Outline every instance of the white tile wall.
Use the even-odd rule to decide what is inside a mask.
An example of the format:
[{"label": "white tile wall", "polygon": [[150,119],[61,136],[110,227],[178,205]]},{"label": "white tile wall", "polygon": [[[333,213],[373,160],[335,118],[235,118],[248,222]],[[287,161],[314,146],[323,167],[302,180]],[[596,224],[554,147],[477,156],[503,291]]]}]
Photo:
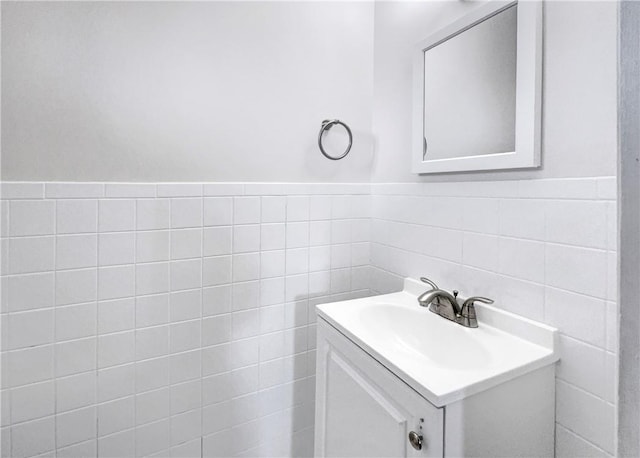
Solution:
[{"label": "white tile wall", "polygon": [[617,347],[615,178],[491,182],[351,185],[231,183],[197,184],[3,183],[2,282],[2,456],[34,456],[55,453],[60,456],[302,456],[312,452],[315,353],[314,305],[319,302],[399,290],[403,276],[429,276],[445,288],[494,297],[497,305],[559,328],[562,359],[557,372],[557,456],[606,456],[615,454],[616,353]]},{"label": "white tile wall", "polygon": [[196,456],[261,455],[304,456],[312,453],[315,352],[315,303],[369,295],[369,185],[275,184],[240,184],[3,183],[2,288],[2,456]]},{"label": "white tile wall", "polygon": [[400,290],[402,277],[428,276],[444,288],[460,290],[463,295],[482,295],[494,298],[497,306],[534,319],[544,321],[560,329],[561,360],[557,372],[557,456],[606,456],[615,455],[617,318],[616,293],[616,210],[615,177],[598,178],[490,182],[402,184],[372,184],[372,228],[371,239],[372,291],[381,293]]}]

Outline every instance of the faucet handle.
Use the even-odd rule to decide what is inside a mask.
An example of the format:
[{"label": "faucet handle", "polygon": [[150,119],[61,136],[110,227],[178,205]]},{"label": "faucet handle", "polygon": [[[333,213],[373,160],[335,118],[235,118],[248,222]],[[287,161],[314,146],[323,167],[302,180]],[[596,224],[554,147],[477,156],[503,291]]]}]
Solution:
[{"label": "faucet handle", "polygon": [[485,297],[475,296],[468,298],[464,301],[463,306],[463,308],[469,306],[473,306],[474,302],[481,302],[487,304],[493,304],[494,302],[493,300]]},{"label": "faucet handle", "polygon": [[439,289],[437,285],[431,280],[425,277],[420,277],[420,281],[429,285],[432,287],[432,290],[436,290]]},{"label": "faucet handle", "polygon": [[484,297],[475,296],[469,298],[465,300],[461,309],[460,314],[457,320],[458,323],[466,327],[473,328],[477,328],[478,326],[477,317],[474,302],[481,302],[487,304],[492,304],[494,301],[491,299]]}]

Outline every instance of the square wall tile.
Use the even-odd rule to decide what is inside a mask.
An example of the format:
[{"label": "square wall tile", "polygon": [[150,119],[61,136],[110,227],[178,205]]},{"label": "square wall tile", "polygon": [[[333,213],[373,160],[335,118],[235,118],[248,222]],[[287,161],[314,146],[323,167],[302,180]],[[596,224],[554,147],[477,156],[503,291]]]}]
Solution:
[{"label": "square wall tile", "polygon": [[98,355],[97,364],[99,369],[133,362],[135,358],[135,333],[132,329],[131,331],[102,335],[98,337]]},{"label": "square wall tile", "polygon": [[159,294],[157,295],[152,295],[135,298],[135,324],[138,329],[150,326],[154,326],[162,324],[166,324],[169,320],[169,294]]},{"label": "square wall tile", "polygon": [[53,366],[53,346],[47,345],[43,346],[23,349],[10,352],[4,355],[8,371],[8,378],[10,386],[14,387],[47,380],[53,378],[54,373]]},{"label": "square wall tile", "polygon": [[288,196],[287,199],[287,222],[304,221],[309,221],[309,212],[310,204],[308,196]]},{"label": "square wall tile", "polygon": [[98,224],[98,201],[94,200],[60,200],[55,203],[57,208],[56,215],[56,225],[58,234],[63,234],[86,233],[97,232]]},{"label": "square wall tile", "polygon": [[203,288],[202,294],[203,296],[203,316],[208,316],[217,315],[230,312],[231,308],[231,292],[232,290],[231,285],[224,285],[222,286],[218,286]]},{"label": "square wall tile", "polygon": [[309,196],[309,219],[313,221],[314,220],[327,220],[331,218],[331,196]]},{"label": "square wall tile", "polygon": [[282,196],[266,196],[261,198],[262,211],[261,222],[266,223],[275,223],[284,222],[286,219],[286,197]]},{"label": "square wall tile", "polygon": [[200,342],[201,324],[199,320],[191,320],[170,325],[170,353],[176,353],[195,349],[200,347]]},{"label": "square wall tile", "polygon": [[66,413],[56,415],[56,446],[62,447],[84,441],[96,437],[96,406],[89,407]]},{"label": "square wall tile", "polygon": [[166,387],[136,395],[136,421],[137,425],[145,424],[150,422],[157,421],[170,416],[170,389]]},{"label": "square wall tile", "polygon": [[283,277],[277,277],[275,278],[271,278],[263,279],[260,283],[260,305],[272,305],[282,303],[284,302],[284,291],[285,283]]},{"label": "square wall tile", "polygon": [[465,233],[463,240],[463,247],[462,251],[464,264],[474,267],[496,272],[498,264],[498,238],[494,236],[469,233]]},{"label": "square wall tile", "polygon": [[545,241],[545,211],[546,201],[541,200],[523,199],[501,199],[499,202],[499,233],[502,235],[526,239]]},{"label": "square wall tile", "polygon": [[133,296],[136,282],[136,274],[134,269],[134,265],[122,265],[124,266],[100,267],[98,274],[98,281],[99,299],[104,300],[121,298]]},{"label": "square wall tile", "polygon": [[139,199],[136,203],[136,228],[139,230],[147,230],[166,229],[171,227],[171,208],[169,199]]},{"label": "square wall tile", "polygon": [[285,273],[285,263],[286,255],[284,250],[280,250],[276,251],[264,251],[260,252],[261,258],[260,264],[261,268],[261,278],[266,278],[279,276],[283,276]]},{"label": "square wall tile", "polygon": [[544,322],[556,327],[564,334],[602,348],[605,346],[606,334],[607,305],[605,301],[598,299],[554,288],[549,287],[545,288],[545,297]]},{"label": "square wall tile", "polygon": [[259,197],[235,197],[233,201],[234,205],[234,213],[233,224],[255,224],[260,222],[261,218],[261,203]]},{"label": "square wall tile", "polygon": [[201,389],[202,383],[198,380],[191,380],[193,381],[178,384],[171,387],[171,415],[173,415],[195,409],[199,408],[201,403]]},{"label": "square wall tile", "polygon": [[57,342],[68,340],[92,336],[96,335],[97,329],[97,307],[95,302],[90,303],[60,307],[56,307],[55,312],[55,334]]},{"label": "square wall tile", "polygon": [[202,240],[203,234],[202,229],[184,229],[180,230],[175,230],[171,231],[171,259],[186,259],[200,257],[202,256]]},{"label": "square wall tile", "polygon": [[203,225],[203,202],[201,198],[183,198],[179,199],[171,199],[171,227],[174,228],[198,227]]},{"label": "square wall tile", "polygon": [[12,350],[53,343],[54,335],[54,312],[52,308],[15,313],[8,315],[8,348],[4,349]]},{"label": "square wall tile", "polygon": [[312,221],[310,224],[310,245],[313,246],[323,245],[327,245],[331,243],[331,221]]},{"label": "square wall tile", "polygon": [[200,288],[202,285],[202,259],[190,259],[192,260],[174,261],[170,262],[170,279],[171,291],[177,291],[189,289]]},{"label": "square wall tile", "polygon": [[142,232],[138,231],[136,234],[136,262],[141,263],[163,261],[170,260],[170,231],[154,231]]},{"label": "square wall tile", "polygon": [[255,308],[259,306],[260,292],[260,282],[256,281],[249,281],[247,282],[234,283],[232,287],[232,293],[233,297],[232,302],[232,310],[234,311]]},{"label": "square wall tile", "polygon": [[286,245],[286,224],[278,223],[276,224],[262,224],[260,230],[260,245],[261,250],[273,250],[284,249]]},{"label": "square wall tile", "polygon": [[202,330],[201,335],[203,347],[208,346],[215,345],[227,342],[231,339],[231,314],[225,314],[223,315],[212,316],[203,319],[201,323]]},{"label": "square wall tile", "polygon": [[203,258],[203,286],[213,286],[225,284],[231,282],[231,256],[220,256],[216,257]]},{"label": "square wall tile", "polygon": [[95,404],[96,400],[96,374],[93,372],[86,372],[84,373],[56,379],[56,402],[57,412],[63,412]]},{"label": "square wall tile", "polygon": [[227,255],[232,253],[232,226],[221,226],[219,227],[208,227],[204,229],[203,236],[203,256],[212,256]]},{"label": "square wall tile", "polygon": [[154,263],[152,264],[140,264],[136,265],[136,283],[135,287],[137,295],[155,294],[169,291],[169,263]]},{"label": "square wall tile", "polygon": [[38,272],[49,271],[54,269],[55,257],[55,241],[54,237],[23,237],[9,239],[9,273],[14,274]]},{"label": "square wall tile", "polygon": [[135,374],[135,366],[132,364],[122,365],[106,369],[99,370],[97,374],[98,392],[98,402],[105,402],[134,394]]},{"label": "square wall tile", "polygon": [[135,229],[136,205],[135,200],[114,199],[116,200],[103,199],[99,201],[99,228],[100,232],[130,231]]},{"label": "square wall tile", "polygon": [[25,421],[32,420],[51,415],[55,413],[55,391],[54,382],[52,380],[17,388],[11,390],[11,422],[15,424]]},{"label": "square wall tile", "polygon": [[135,232],[122,232],[116,233],[100,234],[99,239],[99,265],[104,266],[128,264],[133,264],[135,257]]},{"label": "square wall tile", "polygon": [[567,428],[584,437],[588,437],[596,445],[609,453],[613,453],[614,441],[615,407],[600,399],[559,380],[557,384],[556,407],[556,421]]},{"label": "square wall tile", "polygon": [[198,409],[172,416],[171,421],[171,445],[177,445],[201,437],[201,411]]},{"label": "square wall tile", "polygon": [[44,235],[53,234],[55,229],[55,216],[56,202],[52,201],[12,201],[10,205],[9,235],[14,236],[23,236]]},{"label": "square wall tile", "polygon": [[34,456],[55,450],[56,438],[55,421],[53,416],[36,420],[12,426],[11,431],[12,456],[21,457]]},{"label": "square wall tile", "polygon": [[551,286],[600,298],[606,298],[607,288],[607,271],[606,252],[602,251],[561,245],[547,244],[546,249],[545,267],[546,283]]},{"label": "square wall tile", "polygon": [[545,275],[545,248],[544,244],[540,242],[520,240],[501,237],[499,241],[498,272],[514,277],[539,283],[544,283]]},{"label": "square wall tile", "polygon": [[170,423],[168,418],[163,420],[138,427],[135,432],[136,442],[136,456],[147,456],[159,451],[169,448],[170,430]]},{"label": "square wall tile", "polygon": [[233,229],[233,252],[236,253],[260,251],[260,234],[261,226],[256,224],[257,225],[236,225]]},{"label": "square wall tile", "polygon": [[129,429],[135,426],[135,397],[128,397],[98,405],[97,416],[97,427],[98,431],[97,435],[100,437]]},{"label": "square wall tile", "polygon": [[169,384],[169,357],[163,357],[141,361],[136,363],[135,377],[136,391],[140,393],[160,388]]},{"label": "square wall tile", "polygon": [[87,269],[85,270],[79,270],[61,271],[57,272],[56,277],[55,300],[57,305],[66,305],[70,304],[91,302],[97,299],[97,269]]},{"label": "square wall tile", "polygon": [[464,209],[462,222],[464,230],[488,234],[497,234],[499,229],[499,200],[491,198],[468,198],[463,204]]},{"label": "square wall tile", "polygon": [[205,198],[203,203],[204,217],[204,226],[230,226],[233,222],[233,198],[229,197],[215,197],[213,198]]},{"label": "square wall tile", "polygon": [[607,247],[607,202],[556,200],[547,202],[546,213],[546,241],[602,249]]},{"label": "square wall tile", "polygon": [[159,326],[136,330],[135,357],[137,361],[141,360],[159,357],[167,355],[169,351],[169,326]]},{"label": "square wall tile", "polygon": [[286,224],[286,244],[287,248],[294,248],[305,247],[309,246],[309,223],[305,221],[306,222],[295,222]]},{"label": "square wall tile", "polygon": [[201,353],[200,349],[199,349],[176,354],[170,356],[170,383],[173,384],[195,379],[201,377]]},{"label": "square wall tile", "polygon": [[56,377],[59,377],[76,374],[97,369],[96,358],[97,343],[95,337],[64,342],[55,344],[55,371]]},{"label": "square wall tile", "polygon": [[303,273],[308,272],[309,268],[309,248],[298,248],[296,249],[290,249],[286,250],[286,275],[294,275]]},{"label": "square wall tile", "polygon": [[60,270],[93,267],[97,265],[98,250],[97,235],[68,235],[66,236],[60,236],[56,237],[56,269]]},{"label": "square wall tile", "polygon": [[201,291],[199,288],[193,290],[174,292],[170,294],[170,318],[171,322],[183,321],[198,318],[201,316]]},{"label": "square wall tile", "polygon": [[242,254],[233,255],[233,282],[240,282],[252,280],[256,280],[260,278],[260,253],[246,253]]},{"label": "square wall tile", "polygon": [[558,348],[561,359],[557,366],[556,374],[558,378],[570,383],[599,397],[603,398],[606,396],[607,380],[607,365],[606,350],[586,344],[577,340],[561,335],[559,339],[559,343]]}]

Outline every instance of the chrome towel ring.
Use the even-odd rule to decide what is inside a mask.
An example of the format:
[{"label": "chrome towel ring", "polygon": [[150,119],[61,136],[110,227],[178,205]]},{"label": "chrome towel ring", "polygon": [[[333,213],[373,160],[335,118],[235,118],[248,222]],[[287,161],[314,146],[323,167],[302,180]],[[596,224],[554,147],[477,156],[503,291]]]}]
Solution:
[{"label": "chrome towel ring", "polygon": [[[323,120],[321,128],[318,137],[318,145],[321,152],[324,156],[331,160],[339,160],[345,157],[349,153],[352,146],[353,138],[352,133],[350,129],[347,124],[337,119],[331,120]],[[339,156],[332,156],[326,152],[322,144],[323,134],[331,129],[336,124],[342,125],[346,130],[348,134],[349,138],[349,143],[345,151]]]}]

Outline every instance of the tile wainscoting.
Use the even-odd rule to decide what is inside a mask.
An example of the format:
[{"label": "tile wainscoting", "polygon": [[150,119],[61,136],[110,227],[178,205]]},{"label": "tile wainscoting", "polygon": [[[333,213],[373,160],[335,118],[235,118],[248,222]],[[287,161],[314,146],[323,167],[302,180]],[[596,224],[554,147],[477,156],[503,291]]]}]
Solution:
[{"label": "tile wainscoting", "polygon": [[427,276],[446,289],[459,289],[464,296],[480,295],[494,298],[496,306],[553,326],[560,330],[559,345],[562,359],[557,368],[556,456],[606,456],[615,454],[616,427],[617,349],[617,222],[615,177],[489,182],[386,184],[372,184],[372,223],[371,238],[372,292],[384,293],[401,289],[401,278]]},{"label": "tile wainscoting", "polygon": [[605,456],[615,454],[617,318],[616,293],[616,178],[593,178],[492,182],[377,184],[308,184],[234,183],[190,184],[56,183],[2,183],[2,456],[102,456],[302,456],[312,454],[315,326],[314,307],[316,303],[400,290],[403,276],[429,276],[443,287],[493,297],[497,306],[559,327],[562,358],[557,374],[557,456]]},{"label": "tile wainscoting", "polygon": [[3,183],[2,370],[2,456],[21,457],[40,455],[125,457],[138,456],[308,456],[312,455],[315,373],[315,303],[369,295],[369,185],[171,184],[49,183]]}]

